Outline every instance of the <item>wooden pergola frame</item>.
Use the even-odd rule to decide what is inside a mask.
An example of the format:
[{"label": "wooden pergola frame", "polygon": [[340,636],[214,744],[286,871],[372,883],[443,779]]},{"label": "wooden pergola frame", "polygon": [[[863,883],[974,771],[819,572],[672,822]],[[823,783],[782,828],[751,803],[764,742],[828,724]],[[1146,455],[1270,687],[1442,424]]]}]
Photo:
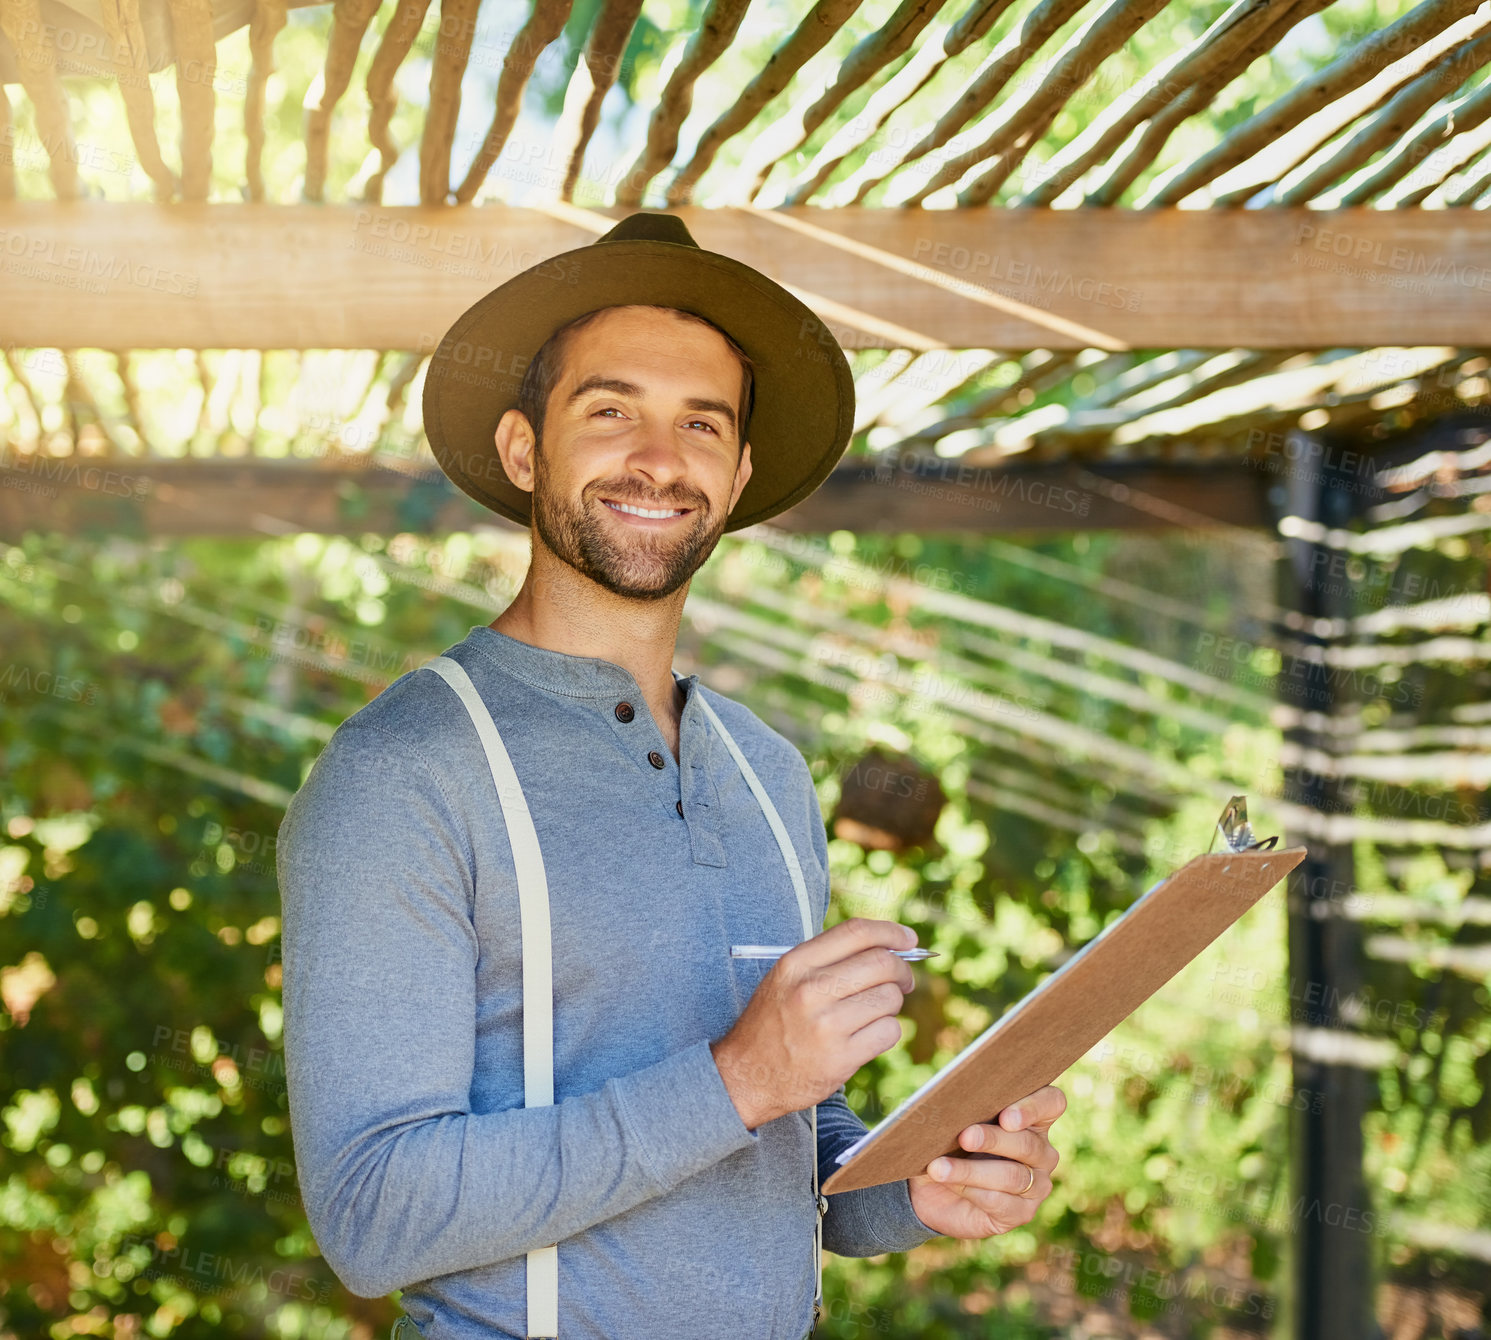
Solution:
[{"label": "wooden pergola frame", "polygon": [[[679,211],[701,244],[743,258],[796,290],[853,356],[863,408],[851,454],[822,490],[776,521],[774,530],[1036,531],[1139,526],[1274,528],[1283,511],[1317,537],[1393,497],[1361,483],[1450,423],[1449,453],[1491,436],[1491,79],[1491,22],[1479,0],[1424,0],[1259,107],[1200,152],[1175,160],[1171,143],[1329,0],[1240,0],[1151,69],[1125,70],[1124,50],[1163,10],[1163,0],[903,0],[882,27],[865,31],[857,0],[817,0],[680,155],[696,91],[741,36],[749,0],[709,0],[624,162],[594,161],[603,104],[625,68],[643,0],[602,0],[587,30],[575,32],[569,0],[535,0],[517,32],[494,39],[479,0],[335,0],[320,79],[304,118],[304,171],[294,198],[276,198],[265,171],[268,84],[293,0],[102,0],[95,19],[39,0],[0,0],[0,458],[0,539],[41,523],[63,531],[173,535],[446,530],[495,521],[443,481],[424,442],[402,432],[427,354],[457,312],[519,270],[591,239],[637,207]],[[1295,1334],[1349,1340],[1369,1333],[1365,1237],[1304,1224],[1296,1267]],[[328,349],[372,352],[353,417],[311,413],[270,448],[253,369],[272,356],[307,365]],[[97,156],[79,151],[70,83],[112,81],[134,151],[129,201],[88,199]],[[191,351],[203,406],[188,440],[168,442],[138,385],[152,350]],[[1338,1203],[1360,1196],[1359,1159],[1339,1157],[1318,1117],[1297,1128],[1303,1192]],[[241,173],[216,140],[218,46],[248,16]],[[1351,930],[1315,917],[1305,898],[1292,916],[1291,965],[1309,981],[1350,972]],[[556,50],[574,60],[565,113],[552,135],[523,141],[523,97],[541,55]],[[366,90],[368,165],[349,182],[331,155],[332,127],[356,78]],[[1329,680],[1291,686],[1291,747],[1328,752]],[[1356,1071],[1299,1051],[1299,1082],[1331,1092],[1348,1126],[1364,1101]],[[499,67],[486,134],[457,153],[456,125],[471,70]],[[397,142],[401,73],[429,54],[418,143]],[[505,203],[504,160],[536,168],[547,187],[540,205]],[[208,408],[230,375],[261,426],[241,435]],[[164,142],[150,74],[175,68],[180,140]],[[1301,589],[1290,617],[1307,629],[1338,614]],[[15,165],[23,141],[45,154],[47,191]],[[121,409],[108,409],[91,353],[106,350]],[[1325,842],[1319,869],[1350,878],[1350,848]],[[406,152],[418,178],[399,201],[390,184]],[[1301,813],[1329,809],[1325,793],[1292,796]],[[1291,540],[1305,567],[1328,541]],[[6,80],[31,109],[24,134]],[[1351,1022],[1327,1011],[1317,1026],[1342,1032]]]},{"label": "wooden pergola frame", "polygon": [[[845,348],[1127,350],[1185,347],[1280,349],[1491,343],[1491,228],[1459,211],[1309,210],[1009,211],[995,218],[980,210],[926,211],[865,208],[754,210],[678,208],[700,245],[745,260],[801,295]],[[147,330],[155,347],[197,349],[403,348],[426,353],[476,295],[553,256],[586,245],[630,210],[524,209],[499,205],[397,208],[356,205],[231,205],[158,207],[146,204],[15,202],[0,205],[0,267],[7,295],[3,340],[19,347],[131,348]],[[58,301],[74,288],[80,301]]]}]

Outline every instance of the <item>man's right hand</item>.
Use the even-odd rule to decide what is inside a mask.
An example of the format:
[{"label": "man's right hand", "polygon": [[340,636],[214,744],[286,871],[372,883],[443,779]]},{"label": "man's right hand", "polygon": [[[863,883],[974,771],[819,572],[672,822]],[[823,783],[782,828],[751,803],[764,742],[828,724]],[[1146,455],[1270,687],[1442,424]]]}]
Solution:
[{"label": "man's right hand", "polygon": [[726,1088],[748,1130],[780,1116],[815,1105],[832,1094],[863,1065],[898,1042],[902,1034],[896,1016],[914,981],[910,965],[890,951],[915,947],[914,930],[893,921],[851,918],[800,944],[781,957],[762,980],[732,1030],[710,1046]]}]

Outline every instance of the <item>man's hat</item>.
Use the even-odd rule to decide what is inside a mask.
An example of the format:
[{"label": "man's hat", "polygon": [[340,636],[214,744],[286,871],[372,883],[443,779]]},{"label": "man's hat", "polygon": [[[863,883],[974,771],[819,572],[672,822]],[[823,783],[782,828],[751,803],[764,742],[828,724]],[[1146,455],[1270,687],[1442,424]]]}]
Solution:
[{"label": "man's hat", "polygon": [[782,513],[815,491],[839,461],[853,433],[854,397],[852,374],[838,340],[809,308],[768,277],[734,258],[699,248],[680,218],[669,214],[635,213],[591,244],[553,257],[521,273],[483,297],[454,323],[434,353],[424,385],[423,412],[428,441],[441,468],[458,487],[489,509],[527,527],[532,495],[509,481],[493,441],[502,414],[517,406],[519,388],[529,363],[555,330],[585,313],[612,306],[652,304],[678,308],[702,316],[728,332],[754,363],[754,405],[746,438],[751,443],[753,472],[724,529],[736,530]]}]

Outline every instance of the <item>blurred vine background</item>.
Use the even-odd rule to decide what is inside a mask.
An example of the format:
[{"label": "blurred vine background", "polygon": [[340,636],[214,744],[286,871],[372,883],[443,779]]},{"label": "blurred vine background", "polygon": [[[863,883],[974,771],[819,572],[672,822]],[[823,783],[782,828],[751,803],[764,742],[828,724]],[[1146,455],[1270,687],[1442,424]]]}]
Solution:
[{"label": "blurred vine background", "polygon": [[[0,1061],[7,1083],[0,1165],[0,1303],[10,1335],[336,1337],[384,1334],[393,1306],[348,1296],[318,1257],[298,1202],[283,1083],[274,845],[282,808],[335,725],[395,678],[501,610],[526,568],[526,537],[496,530],[442,537],[287,538],[259,543],[30,537],[0,551],[3,806],[0,810]],[[1085,535],[1030,546],[842,534],[725,538],[692,590],[677,665],[747,703],[805,751],[831,817],[844,771],[871,744],[907,751],[936,773],[949,798],[930,846],[897,857],[833,839],[834,919],[857,914],[905,919],[943,956],[905,1003],[906,1043],[859,1072],[848,1094],[870,1125],[1129,902],[1157,873],[1207,845],[1218,806],[1180,786],[1174,768],[1250,791],[1256,830],[1273,833],[1279,739],[1268,719],[1270,652],[1218,676],[1211,640],[1271,595],[1266,541]],[[1287,1180],[1289,1110],[1319,1099],[1293,1090],[1283,891],[1279,889],[1067,1077],[1057,1190],[1035,1225],[982,1245],[939,1239],[906,1256],[826,1260],[831,1336],[1267,1335],[1285,1310],[1283,1263],[1298,1215]],[[1443,1235],[1484,1232],[1491,1180],[1485,1089],[1490,1038],[1484,980],[1430,967],[1376,962],[1363,1022],[1384,1048],[1368,1142],[1369,1232],[1384,1288],[1420,1298],[1437,1335],[1478,1324],[1487,1280]],[[1484,890],[1485,874],[1424,851],[1404,860],[1369,846],[1358,851],[1363,887],[1447,909]],[[968,625],[919,611],[914,593],[954,590],[1025,622],[969,646]],[[1215,698],[1123,664],[1137,648],[1215,683]],[[1069,748],[1040,750],[1017,730],[1045,713],[1072,726]],[[1040,633],[1065,628],[1092,640],[1083,654],[1062,656]],[[1094,593],[1119,572],[1148,602]],[[1444,578],[1479,558],[1417,555]],[[1409,932],[1429,945],[1456,940],[1426,921]]]}]

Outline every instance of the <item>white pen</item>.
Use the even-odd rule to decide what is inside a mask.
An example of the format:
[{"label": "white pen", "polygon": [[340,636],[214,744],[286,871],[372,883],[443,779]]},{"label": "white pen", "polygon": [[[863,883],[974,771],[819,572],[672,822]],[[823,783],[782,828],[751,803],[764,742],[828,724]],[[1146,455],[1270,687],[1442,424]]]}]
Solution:
[{"label": "white pen", "polygon": [[[732,945],[730,953],[731,957],[747,959],[777,959],[795,946],[750,945]],[[905,961],[918,961],[936,956],[941,952],[920,948],[905,950],[890,951]]]}]

